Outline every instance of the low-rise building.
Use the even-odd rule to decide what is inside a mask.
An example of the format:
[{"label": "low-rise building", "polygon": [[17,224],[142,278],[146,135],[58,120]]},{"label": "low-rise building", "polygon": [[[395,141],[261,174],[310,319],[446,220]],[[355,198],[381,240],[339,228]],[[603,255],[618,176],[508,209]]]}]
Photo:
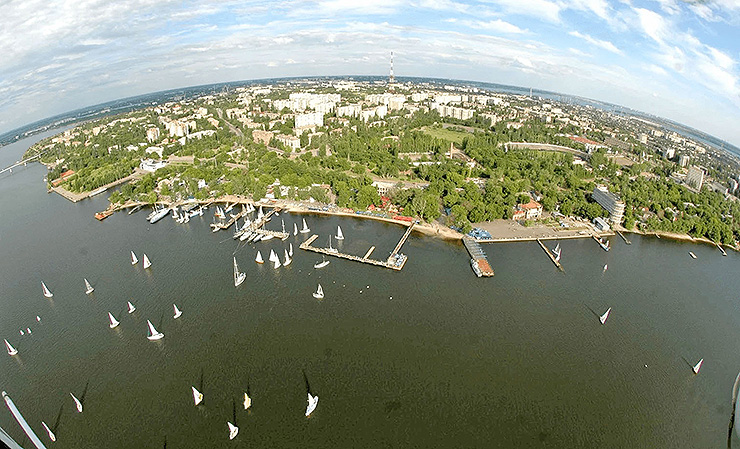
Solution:
[{"label": "low-rise building", "polygon": [[158,161],[151,159],[142,159],[140,165],[140,169],[144,171],[150,172],[154,172],[160,168],[166,167],[167,162],[163,161]]},{"label": "low-rise building", "polygon": [[524,204],[520,204],[516,206],[512,218],[514,220],[530,220],[539,219],[542,214],[543,208],[541,204],[531,199],[528,203]]},{"label": "low-rise building", "polygon": [[258,130],[252,130],[252,137],[255,143],[262,143],[268,146],[274,135],[274,133],[270,131]]}]

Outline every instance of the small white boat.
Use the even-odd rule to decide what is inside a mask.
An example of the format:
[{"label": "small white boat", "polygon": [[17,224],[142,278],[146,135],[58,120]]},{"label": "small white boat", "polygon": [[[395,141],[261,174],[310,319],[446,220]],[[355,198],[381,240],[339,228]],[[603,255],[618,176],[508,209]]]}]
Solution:
[{"label": "small white boat", "polygon": [[689,255],[694,259],[697,259],[697,257],[693,252],[689,251]]},{"label": "small white boat", "polygon": [[26,330],[27,334],[32,334],[32,330],[31,332],[30,328],[26,327],[28,328]]},{"label": "small white boat", "polygon": [[94,289],[91,285],[87,279],[84,279],[86,289],[85,293],[89,295],[90,294],[94,291]]},{"label": "small white boat", "polygon": [[113,315],[109,312],[108,311],[109,322],[109,326],[111,329],[116,327],[119,325],[119,321],[117,321]]},{"label": "small white boat", "polygon": [[264,214],[262,206],[260,206],[257,215],[257,221],[261,221],[264,217]]},{"label": "small white boat", "polygon": [[331,236],[329,236],[329,246],[327,249],[328,252],[333,253],[338,253],[338,251],[337,249],[332,247],[331,238]]},{"label": "small white boat", "polygon": [[604,325],[608,318],[611,310],[611,307],[609,307],[605,313],[599,317],[599,321],[600,321],[602,325]]},{"label": "small white boat", "polygon": [[50,440],[55,443],[56,439],[55,435],[52,431],[47,425],[46,423],[42,421],[42,425],[47,432]]},{"label": "small white boat", "polygon": [[150,320],[147,320],[148,329],[150,334],[146,337],[151,341],[158,340],[164,337],[164,334],[157,331],[154,327]]},{"label": "small white boat", "polygon": [[[283,233],[285,233],[285,224],[283,219],[281,219],[281,228]],[[276,214],[277,216],[277,213]]]},{"label": "small white boat", "polygon": [[293,231],[293,235],[296,236],[298,233],[298,228],[296,223],[294,223]]},{"label": "small white boat", "polygon": [[42,282],[42,287],[43,295],[48,298],[49,298],[53,297],[53,293],[48,289],[44,282]]},{"label": "small white boat", "polygon": [[245,392],[244,395],[244,409],[246,410],[250,408],[252,403],[252,401],[247,392]]},{"label": "small white boat", "polygon": [[303,221],[302,222],[303,226],[301,230],[299,231],[302,233],[306,233],[310,232],[310,228],[308,228],[305,218],[301,220]]},{"label": "small white boat", "polygon": [[309,391],[308,396],[308,402],[305,414],[306,418],[307,417],[314,411],[317,406],[317,405],[319,398],[318,396],[312,396]]},{"label": "small white boat", "polygon": [[339,226],[337,226],[337,233],[335,237],[338,240],[343,240],[344,238],[341,227]]},{"label": "small white boat", "polygon": [[239,428],[230,422],[227,422],[229,431],[229,439],[232,440],[238,435],[239,429]]},{"label": "small white boat", "polygon": [[314,268],[318,269],[326,266],[331,262],[327,260],[326,260],[325,256],[322,255],[322,261],[315,264],[314,263]]},{"label": "small white boat", "polygon": [[703,359],[701,359],[697,364],[692,367],[692,372],[693,370],[694,374],[698,374],[703,364]]},{"label": "small white boat", "polygon": [[134,252],[132,250],[131,252],[131,263],[132,265],[136,265],[138,263],[138,259]]},{"label": "small white boat", "polygon": [[234,281],[235,287],[237,287],[243,283],[246,278],[246,273],[244,273],[240,272],[235,258],[234,256],[233,261],[234,277]]},{"label": "small white boat", "polygon": [[272,262],[273,262],[278,259],[278,258],[275,252],[271,248],[270,254],[268,260]]},{"label": "small white boat", "polygon": [[722,254],[723,256],[727,256],[727,254],[723,247],[718,243],[716,245],[719,250]]},{"label": "small white boat", "polygon": [[292,261],[290,257],[289,256],[287,249],[285,250],[284,251],[284,259],[283,266],[289,266]]},{"label": "small white boat", "polygon": [[260,241],[265,241],[273,239],[275,237],[271,234],[262,234]]},{"label": "small white boat", "polygon": [[128,308],[128,312],[129,314],[133,313],[136,309],[134,305],[129,301],[128,303],[127,301]]},{"label": "small white boat", "polygon": [[8,354],[12,356],[18,354],[18,352],[6,339],[4,340]]},{"label": "small white boat", "polygon": [[23,330],[21,330],[23,329],[19,330],[19,332],[21,336],[25,335]]},{"label": "small white boat", "polygon": [[277,269],[281,267],[281,263],[279,259],[280,258],[276,258],[273,262],[274,262],[274,269]]},{"label": "small white boat", "polygon": [[195,406],[199,405],[202,402],[203,398],[203,394],[198,391],[195,387],[191,387]]},{"label": "small white boat", "polygon": [[36,318],[37,322],[40,322],[41,320],[40,316],[37,315]]},{"label": "small white boat", "polygon": [[176,304],[173,304],[174,312],[173,318],[175,319],[179,318],[182,314],[182,311],[177,308]]},{"label": "small white boat", "polygon": [[81,404],[80,400],[75,397],[74,394],[70,393],[70,394],[74,401],[76,405],[76,408],[79,413],[82,413],[83,409],[82,402]]},{"label": "small white boat", "polygon": [[260,251],[258,251],[255,260],[255,262],[259,264],[263,264],[264,262]]},{"label": "small white boat", "polygon": [[318,284],[317,291],[313,293],[313,297],[317,299],[323,299],[324,297],[324,293],[321,284]]},{"label": "small white boat", "polygon": [[289,249],[288,253],[291,258],[293,255],[293,248],[292,243],[289,243]]},{"label": "small white boat", "polygon": [[605,264],[603,268],[603,272],[606,272],[608,268],[608,264]]},{"label": "small white boat", "polygon": [[147,268],[151,267],[152,264],[146,254],[144,254],[143,259],[143,268],[147,269]]}]

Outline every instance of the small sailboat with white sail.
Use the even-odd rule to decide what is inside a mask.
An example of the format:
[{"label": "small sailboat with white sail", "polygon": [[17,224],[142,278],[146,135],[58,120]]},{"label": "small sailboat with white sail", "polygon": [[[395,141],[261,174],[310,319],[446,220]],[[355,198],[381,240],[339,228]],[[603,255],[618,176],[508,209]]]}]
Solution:
[{"label": "small sailboat with white sail", "polygon": [[338,224],[337,229],[337,233],[335,237],[338,240],[344,240],[344,238],[341,227]]},{"label": "small sailboat with white sail", "polygon": [[293,235],[296,236],[298,234],[298,230],[297,223],[294,223],[293,230]]},{"label": "small sailboat with white sail", "polygon": [[600,321],[602,325],[604,325],[608,318],[611,311],[611,307],[609,307],[604,314],[599,317],[599,321]]},{"label": "small sailboat with white sail", "polygon": [[239,428],[230,422],[227,422],[229,431],[229,439],[232,440],[238,435],[239,429]]},{"label": "small sailboat with white sail", "polygon": [[56,441],[56,437],[54,433],[52,431],[47,425],[46,423],[42,421],[42,425],[47,432],[50,440],[53,442],[55,442]]},{"label": "small sailboat with white sail", "polygon": [[108,312],[109,322],[109,326],[111,329],[117,327],[119,324],[119,320],[118,322],[112,314],[113,313]]},{"label": "small sailboat with white sail", "polygon": [[333,253],[338,253],[338,251],[337,249],[332,247],[332,239],[330,235],[329,238],[329,246],[327,249],[328,252]]},{"label": "small sailboat with white sail", "polygon": [[281,267],[281,263],[279,259],[280,258],[276,256],[276,259],[272,262],[274,262],[274,269],[277,269]]},{"label": "small sailboat with white sail", "polygon": [[292,260],[289,256],[287,249],[285,249],[284,252],[284,257],[283,266],[287,266],[291,264]]},{"label": "small sailboat with white sail", "polygon": [[192,388],[192,392],[195,406],[199,405],[203,400],[203,394],[197,390],[193,385]]},{"label": "small sailboat with white sail", "polygon": [[302,233],[306,233],[310,232],[310,228],[307,225],[305,218],[301,220],[303,221],[302,222],[303,226],[301,230],[299,231]]},{"label": "small sailboat with white sail", "polygon": [[331,262],[327,260],[326,259],[324,255],[322,255],[322,261],[320,262],[315,263],[314,266],[315,269],[319,269],[324,267],[328,265]]},{"label": "small sailboat with white sail", "polygon": [[597,241],[599,245],[603,250],[608,252],[610,249],[609,245],[609,241],[605,238],[601,238],[597,240]]},{"label": "small sailboat with white sail", "polygon": [[83,407],[81,402],[78,398],[77,399],[73,393],[70,393],[70,394],[74,401],[78,412],[81,413],[83,412]]},{"label": "small sailboat with white sail", "polygon": [[23,336],[25,335],[23,330],[21,330],[23,329],[19,330],[20,335]]},{"label": "small sailboat with white sail", "polygon": [[48,289],[44,282],[42,282],[42,287],[43,295],[47,298],[51,298],[53,297],[53,293]]},{"label": "small sailboat with white sail", "polygon": [[151,341],[158,340],[164,337],[163,333],[157,331],[153,325],[150,320],[147,320],[148,329],[150,334],[146,337]]},{"label": "small sailboat with white sail", "polygon": [[313,297],[317,299],[323,299],[324,297],[324,293],[321,284],[318,284],[317,291],[313,293]]},{"label": "small sailboat with white sail", "polygon": [[138,263],[138,259],[134,252],[132,250],[131,252],[131,263],[132,265],[136,265]]},{"label": "small sailboat with white sail", "polygon": [[94,289],[86,278],[84,280],[86,289],[85,293],[88,295],[92,293],[94,290]]},{"label": "small sailboat with white sail", "polygon": [[270,254],[268,260],[272,262],[276,262],[274,261],[279,259],[278,258],[276,254],[273,249],[271,249]]},{"label": "small sailboat with white sail", "polygon": [[603,268],[603,271],[601,272],[605,273],[606,272],[608,268],[608,264],[605,264]]},{"label": "small sailboat with white sail", "polygon": [[134,305],[129,301],[127,303],[128,308],[128,312],[129,314],[133,313],[136,309]]},{"label": "small sailboat with white sail", "polygon": [[257,215],[257,221],[261,221],[264,217],[263,207],[261,206],[260,205]]},{"label": "small sailboat with white sail", "polygon": [[307,393],[308,397],[308,401],[307,406],[305,413],[305,416],[308,417],[316,408],[318,403],[319,397],[317,396],[312,396],[310,392]]},{"label": "small sailboat with white sail", "polygon": [[147,255],[145,253],[143,256],[143,268],[146,269],[150,268],[152,264]]},{"label": "small sailboat with white sail", "polygon": [[235,257],[233,259],[234,283],[235,287],[237,287],[243,283],[246,278],[246,273],[240,272]]},{"label": "small sailboat with white sail", "polygon": [[693,370],[694,374],[698,374],[703,364],[703,357],[697,364],[692,367],[692,372]]},{"label": "small sailboat with white sail", "polygon": [[244,395],[244,400],[243,405],[244,403],[244,409],[247,410],[250,408],[252,404],[252,400],[248,394],[248,392],[245,392]]},{"label": "small sailboat with white sail", "polygon": [[293,257],[293,248],[292,243],[289,243],[289,249],[288,253],[290,257]]},{"label": "small sailboat with white sail", "polygon": [[19,353],[18,352],[7,340],[8,339],[4,339],[4,342],[6,346],[7,351],[10,356],[13,356]]},{"label": "small sailboat with white sail", "polygon": [[174,313],[173,317],[174,319],[178,319],[182,314],[182,311],[175,305],[177,304],[173,304]]},{"label": "small sailboat with white sail", "polygon": [[697,259],[697,256],[691,251],[689,251],[689,255],[694,259]]},{"label": "small sailboat with white sail", "polygon": [[259,264],[263,264],[264,262],[263,258],[260,251],[258,249],[257,254],[255,260],[255,262]]}]

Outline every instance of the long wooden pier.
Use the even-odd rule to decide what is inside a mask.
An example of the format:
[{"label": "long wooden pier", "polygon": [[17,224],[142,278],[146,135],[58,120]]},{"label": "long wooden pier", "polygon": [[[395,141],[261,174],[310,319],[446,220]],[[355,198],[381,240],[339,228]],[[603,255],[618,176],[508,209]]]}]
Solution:
[{"label": "long wooden pier", "polygon": [[415,225],[415,223],[411,223],[408,227],[405,233],[399,241],[395,248],[394,249],[391,253],[389,259],[395,257],[395,255],[399,252],[401,248],[408,238],[413,229]]},{"label": "long wooden pier", "polygon": [[478,277],[489,277],[494,276],[494,272],[489,263],[486,255],[479,243],[473,239],[465,236],[462,240],[471,257],[471,267]]},{"label": "long wooden pier", "polygon": [[554,264],[559,268],[561,272],[565,272],[562,266],[555,256],[552,253],[544,244],[540,239],[537,239],[537,241],[541,247],[545,252]]},{"label": "long wooden pier", "polygon": [[626,238],[621,231],[617,230],[616,229],[617,234],[622,238],[627,245],[631,245],[631,241]]}]

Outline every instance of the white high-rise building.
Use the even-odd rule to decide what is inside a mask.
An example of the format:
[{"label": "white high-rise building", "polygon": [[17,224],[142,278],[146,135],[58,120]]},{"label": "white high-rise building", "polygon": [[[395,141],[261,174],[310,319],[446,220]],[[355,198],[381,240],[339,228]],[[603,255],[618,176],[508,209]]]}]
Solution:
[{"label": "white high-rise building", "polygon": [[704,179],[705,174],[705,170],[701,167],[697,166],[691,166],[688,171],[686,179],[686,184],[694,188],[698,191],[700,191],[702,187]]}]

